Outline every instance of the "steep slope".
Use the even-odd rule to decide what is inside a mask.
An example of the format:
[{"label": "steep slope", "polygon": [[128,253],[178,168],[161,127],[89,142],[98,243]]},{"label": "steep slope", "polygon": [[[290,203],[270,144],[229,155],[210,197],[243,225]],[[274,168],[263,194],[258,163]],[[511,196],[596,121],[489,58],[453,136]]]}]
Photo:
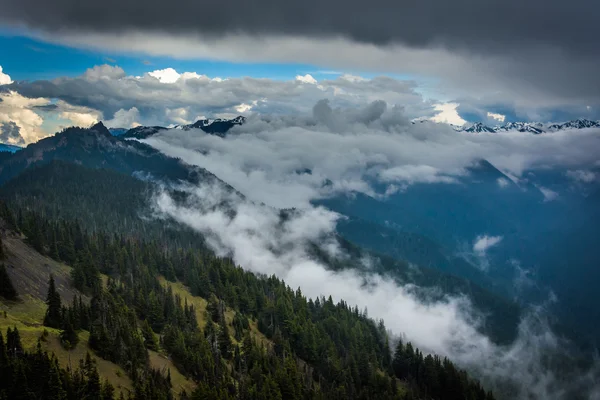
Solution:
[{"label": "steep slope", "polygon": [[[43,350],[56,355],[62,367],[76,367],[80,360],[84,360],[87,353],[94,353],[87,344],[88,333],[84,332],[79,333],[80,341],[79,345],[73,350],[66,350],[60,343],[59,330],[43,326],[42,322],[47,308],[45,303],[48,286],[48,281],[50,274],[54,275],[59,293],[65,302],[70,303],[74,297],[81,294],[70,286],[70,268],[65,265],[40,254],[24,242],[24,238],[20,234],[7,230],[6,226],[2,220],[3,229],[1,235],[4,248],[5,258],[3,262],[19,296],[19,301],[11,302],[0,299],[0,330],[4,335],[8,328],[18,328],[26,350],[34,350],[40,338]],[[132,383],[122,368],[117,365],[93,355],[101,377],[111,382],[117,391],[127,395],[132,389]],[[84,297],[86,302],[90,299]]]},{"label": "steep slope", "polygon": [[[52,257],[73,258],[70,242],[78,253],[89,259],[85,263],[75,262],[73,280],[80,273],[90,276],[101,270],[111,275],[103,290],[83,285],[94,292],[90,307],[89,344],[102,358],[113,360],[126,369],[135,381],[136,398],[145,398],[146,390],[162,390],[160,382],[169,383],[164,373],[147,370],[148,353],[139,361],[139,351],[146,347],[157,348],[155,332],[161,334],[160,348],[166,350],[179,370],[192,377],[198,384],[191,397],[231,399],[260,392],[260,398],[317,398],[330,397],[342,390],[341,398],[422,398],[427,392],[437,399],[450,387],[455,388],[457,398],[493,399],[492,395],[447,360],[425,356],[409,344],[400,343],[396,348],[394,366],[409,356],[413,361],[404,368],[392,368],[392,359],[385,327],[341,301],[337,305],[329,298],[308,299],[275,277],[257,276],[233,265],[231,261],[194,249],[172,253],[164,244],[139,238],[127,240],[115,233],[89,235],[75,222],[45,220],[41,214],[17,208],[13,211],[0,207],[7,221],[25,221],[26,233],[44,252],[57,253]],[[177,278],[183,279],[192,292],[191,302],[196,304],[198,295],[206,298],[206,324],[202,330],[198,324],[197,310],[172,289],[173,285],[161,283],[155,276],[164,272],[178,288]],[[252,340],[252,332],[256,328],[272,341],[274,346],[263,347],[260,340]],[[433,369],[444,380],[442,384],[419,375],[424,368]],[[136,322],[137,317],[144,321],[141,326]],[[74,315],[71,309],[63,315]],[[146,372],[136,374],[140,367]],[[233,328],[233,339],[228,333]],[[420,376],[418,385],[413,382]]]},{"label": "steep slope", "polygon": [[[154,184],[115,172],[102,169],[95,170],[63,162],[55,161],[41,166],[30,168],[0,188],[0,198],[43,213],[54,218],[79,219],[88,230],[114,230],[132,235],[165,240],[179,247],[203,248],[203,238],[190,230],[164,220],[153,219],[149,199],[155,188]],[[369,232],[376,234],[380,226],[369,222],[352,219],[341,223],[339,233],[375,252],[367,252],[349,244],[345,250],[354,257],[340,264],[337,260],[323,259],[332,268],[362,268],[361,260],[366,256],[383,259],[381,272],[392,275],[402,282],[413,282],[424,287],[441,287],[444,293],[462,293],[470,295],[476,306],[490,316],[486,328],[486,333],[496,340],[502,342],[510,341],[515,335],[520,313],[518,306],[458,276],[461,269],[476,272],[474,268],[460,264],[461,260],[444,254],[444,250],[426,238],[410,234],[403,236],[394,229],[386,232],[395,234],[404,245],[396,247],[398,242],[374,242]],[[420,274],[414,275],[415,267],[399,260],[407,260],[419,266]],[[385,258],[379,254],[392,256],[397,259]],[[398,251],[389,251],[391,247]]]}]

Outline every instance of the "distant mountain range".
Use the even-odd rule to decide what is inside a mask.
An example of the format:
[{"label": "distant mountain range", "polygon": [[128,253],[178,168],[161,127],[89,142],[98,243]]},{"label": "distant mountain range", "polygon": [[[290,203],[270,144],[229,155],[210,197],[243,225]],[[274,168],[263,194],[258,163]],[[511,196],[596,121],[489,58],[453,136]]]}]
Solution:
[{"label": "distant mountain range", "polygon": [[[561,123],[519,122],[509,122],[502,125],[489,126],[480,122],[469,125],[460,126],[452,125],[455,130],[461,132],[479,133],[486,132],[490,133],[515,131],[524,132],[535,134],[571,129],[600,128],[600,121],[596,121],[585,119],[579,119]],[[178,125],[170,127],[156,126],[139,126],[128,130],[124,128],[112,128],[108,130],[115,136],[121,136],[125,138],[131,138],[144,139],[153,135],[160,131],[170,129],[188,130],[193,129],[200,129],[207,133],[223,137],[232,128],[237,125],[241,125],[246,122],[246,118],[241,116],[231,119],[201,119],[192,124]],[[412,122],[413,124],[429,121],[424,119],[419,119]]]},{"label": "distant mountain range", "polygon": [[458,126],[454,126],[455,130],[463,132],[480,133],[487,132],[491,133],[496,132],[505,132],[512,131],[527,132],[535,134],[539,134],[547,132],[552,132],[570,129],[600,128],[600,121],[596,121],[585,119],[579,119],[561,123],[547,123],[547,124],[536,122],[509,122],[503,125],[497,125],[491,127],[480,122],[470,125]]},{"label": "distant mountain range", "polygon": [[0,152],[7,152],[14,153],[22,149],[22,147],[17,146],[13,145],[5,144],[0,143]]},{"label": "distant mountain range", "polygon": [[231,119],[201,119],[192,124],[182,125],[177,125],[169,128],[160,126],[140,126],[130,129],[123,133],[121,128],[110,129],[111,133],[115,136],[121,136],[125,138],[132,138],[143,139],[153,135],[160,131],[170,129],[188,130],[193,129],[200,129],[207,133],[223,137],[234,126],[243,124],[246,120],[246,118],[242,116]]}]

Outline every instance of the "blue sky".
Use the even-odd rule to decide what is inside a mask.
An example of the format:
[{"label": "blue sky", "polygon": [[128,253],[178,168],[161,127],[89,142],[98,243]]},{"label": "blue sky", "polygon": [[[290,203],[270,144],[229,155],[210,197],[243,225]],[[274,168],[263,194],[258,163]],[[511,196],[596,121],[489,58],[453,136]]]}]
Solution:
[{"label": "blue sky", "polygon": [[[32,80],[51,79],[64,76],[71,77],[80,75],[93,66],[102,64],[117,65],[124,69],[129,75],[141,75],[149,71],[172,68],[180,72],[193,71],[213,77],[235,77],[250,76],[255,78],[284,79],[292,79],[297,75],[310,74],[319,80],[345,73],[355,74],[368,78],[379,74],[367,71],[345,70],[344,71],[330,70],[307,64],[265,63],[238,63],[208,60],[185,60],[169,57],[154,57],[142,54],[127,55],[116,53],[87,50],[53,44],[16,34],[6,30],[0,30],[0,64],[13,80]],[[386,74],[401,79],[415,79],[412,75]]]},{"label": "blue sky", "polygon": [[314,72],[319,69],[313,66],[296,64],[265,64],[233,63],[203,60],[181,60],[163,57],[150,57],[142,55],[126,56],[122,54],[113,54],[79,49],[46,43],[41,41],[21,36],[11,35],[4,31],[0,36],[0,47],[2,51],[0,58],[0,62],[5,72],[10,74],[13,80],[27,80],[50,79],[60,76],[67,76],[71,77],[80,75],[87,69],[96,65],[104,64],[119,65],[130,75],[140,75],[148,71],[170,67],[180,71],[194,71],[211,76],[218,76],[237,77],[246,75],[260,78],[283,79],[293,78],[297,74]]}]

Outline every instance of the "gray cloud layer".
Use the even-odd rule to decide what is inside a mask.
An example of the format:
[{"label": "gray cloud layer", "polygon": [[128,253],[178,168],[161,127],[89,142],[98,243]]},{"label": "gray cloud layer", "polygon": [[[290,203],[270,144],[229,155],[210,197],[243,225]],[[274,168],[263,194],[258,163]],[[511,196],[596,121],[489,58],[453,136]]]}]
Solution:
[{"label": "gray cloud layer", "polygon": [[471,50],[481,53],[504,51],[508,48],[516,48],[549,45],[564,50],[568,53],[597,53],[600,27],[597,22],[600,6],[595,2],[584,0],[563,1],[559,0],[493,0],[489,1],[469,0],[430,0],[412,1],[376,0],[372,1],[314,0],[298,2],[264,0],[251,2],[240,0],[211,1],[174,0],[168,3],[159,0],[141,1],[108,0],[103,2],[68,0],[47,1],[37,0],[4,0],[2,6],[2,19],[11,23],[20,22],[36,29],[51,31],[122,32],[126,30],[192,34],[217,37],[229,34],[284,35],[310,37],[345,37],[354,41],[378,45],[398,43],[414,47],[438,46]]},{"label": "gray cloud layer", "polygon": [[[397,190],[415,183],[434,183],[457,184],[460,176],[466,173],[465,168],[480,159],[487,159],[503,171],[519,176],[526,170],[553,167],[581,170],[585,174],[600,161],[600,129],[588,129],[555,132],[551,134],[537,135],[522,132],[484,133],[457,132],[447,125],[428,122],[410,124],[401,107],[392,107],[379,100],[360,108],[333,109],[327,101],[318,101],[311,115],[279,116],[252,116],[244,125],[233,128],[224,139],[198,130],[183,131],[175,129],[161,132],[147,140],[149,144],[170,155],[201,166],[213,172],[253,200],[279,207],[304,207],[312,200],[328,196],[331,191],[355,191],[375,195],[370,183],[377,180]],[[322,186],[326,180],[333,181],[331,185]],[[310,169],[311,174],[297,173]]]},{"label": "gray cloud layer", "polygon": [[[224,79],[214,78],[191,72],[178,73],[172,69],[154,71],[142,76],[127,76],[122,68],[102,65],[88,69],[82,76],[30,82],[18,82],[2,87],[6,90],[13,90],[29,98],[54,98],[80,108],[87,107],[89,112],[96,109],[95,118],[113,119],[108,125],[128,127],[135,122],[147,125],[183,124],[193,122],[203,116],[238,115],[242,113],[295,114],[308,112],[318,99],[329,98],[334,106],[353,107],[367,104],[378,99],[384,99],[387,103],[402,105],[406,114],[411,117],[431,116],[435,113],[432,101],[426,100],[417,92],[418,86],[411,80],[404,81],[387,77],[367,79],[351,76],[343,76],[317,82],[311,76],[301,76],[291,80],[258,79],[249,77]],[[74,116],[75,110],[66,116]]]}]

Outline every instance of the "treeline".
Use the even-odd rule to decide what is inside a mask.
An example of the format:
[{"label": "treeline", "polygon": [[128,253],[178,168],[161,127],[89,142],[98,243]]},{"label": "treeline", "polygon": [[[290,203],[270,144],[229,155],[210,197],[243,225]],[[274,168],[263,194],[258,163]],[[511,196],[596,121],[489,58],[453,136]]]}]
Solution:
[{"label": "treeline", "polygon": [[101,382],[96,365],[88,353],[86,359],[79,362],[79,366],[75,369],[61,368],[55,356],[42,351],[39,341],[35,351],[31,352],[26,351],[23,347],[18,328],[7,328],[6,340],[0,331],[0,400],[28,400],[32,399],[51,400],[77,400],[82,399],[111,400],[115,398],[115,391],[112,385],[106,381]]},{"label": "treeline", "polygon": [[[335,304],[331,298],[307,299],[300,291],[291,289],[276,277],[256,276],[235,265],[230,259],[217,257],[204,249],[177,249],[170,243],[96,231],[89,233],[76,222],[62,219],[46,219],[43,215],[0,203],[0,215],[13,229],[22,231],[34,247],[39,251],[73,266],[73,281],[80,290],[91,295],[90,312],[90,346],[102,357],[122,365],[136,383],[136,389],[143,387],[156,398],[168,394],[160,389],[170,386],[167,378],[158,373],[153,385],[143,378],[157,372],[149,369],[146,349],[161,349],[169,354],[181,372],[197,381],[197,390],[183,397],[221,399],[296,399],[319,398],[337,399],[358,398],[396,399],[446,398],[445,390],[451,387],[460,398],[477,399],[493,399],[478,384],[446,360],[432,362],[417,351],[410,369],[396,369],[394,365],[404,365],[404,351],[392,356],[383,321],[375,322],[364,313],[342,301]],[[205,329],[200,331],[194,308],[160,284],[157,275],[186,283],[193,294],[209,300]],[[259,329],[274,345],[265,347],[252,339],[249,321],[255,321]],[[229,331],[225,313],[227,308],[235,310],[233,333]],[[100,271],[110,277],[105,287],[101,284]]]},{"label": "treeline", "polygon": [[[21,208],[34,210],[53,220],[78,220],[80,227],[90,233],[99,232],[117,232],[128,237],[142,238],[147,241],[155,240],[160,246],[167,246],[172,250],[192,248],[211,253],[205,246],[201,235],[182,225],[169,220],[153,218],[149,200],[157,185],[149,182],[106,169],[93,169],[61,161],[53,161],[48,164],[29,168],[0,188],[0,198],[11,204],[18,204]],[[473,301],[476,308],[488,316],[482,331],[494,341],[509,343],[514,339],[521,312],[517,305],[507,301],[465,280],[418,263],[420,273],[415,274],[414,268],[402,260],[368,252],[339,237],[340,246],[352,257],[342,259],[333,258],[316,245],[311,250],[311,255],[320,260],[331,269],[363,269],[362,260],[366,257],[376,257],[379,261],[374,267],[376,271],[404,282],[409,282],[426,289],[434,287],[442,291],[423,290],[424,296],[430,297],[432,293],[440,293],[439,297],[430,300],[440,299],[446,294],[467,294]],[[419,254],[424,252],[423,243],[416,240],[408,240],[406,245]],[[353,231],[374,233],[363,224]],[[172,197],[185,202],[183,193],[173,192]],[[280,215],[284,219],[289,217],[294,210],[283,210]],[[442,267],[441,253],[433,258],[438,267]],[[343,220],[340,226],[342,234],[347,233]],[[428,243],[426,247],[431,251],[432,243]]]}]

